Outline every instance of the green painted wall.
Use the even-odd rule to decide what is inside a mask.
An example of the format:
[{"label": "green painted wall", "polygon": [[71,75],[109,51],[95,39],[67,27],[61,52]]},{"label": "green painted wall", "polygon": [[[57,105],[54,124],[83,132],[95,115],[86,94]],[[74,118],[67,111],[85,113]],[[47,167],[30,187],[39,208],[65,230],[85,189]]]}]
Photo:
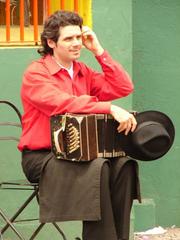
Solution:
[{"label": "green painted wall", "polygon": [[[114,59],[118,60],[126,69],[132,75],[132,5],[131,0],[111,0],[113,1],[105,0],[94,0],[93,3],[92,13],[93,15],[93,29],[97,34],[98,38],[100,39],[103,46],[106,49],[110,52]],[[117,101],[117,102],[127,108],[131,110],[132,96],[128,97]],[[90,54],[86,54],[86,62],[93,63],[93,67],[99,69],[99,66],[96,65],[94,60]]]},{"label": "green painted wall", "polygon": [[180,164],[179,160],[180,152],[180,109],[179,105],[180,75],[180,0],[133,0],[133,61],[133,77],[135,85],[135,92],[133,96],[133,108],[141,111],[144,110],[155,109],[167,113],[172,119],[175,125],[176,131],[176,137],[174,145],[168,154],[158,161],[146,163],[142,163],[140,167],[143,197],[149,198],[153,198],[156,205],[156,225],[169,226],[174,224],[180,227],[180,187],[179,183],[180,175]]}]

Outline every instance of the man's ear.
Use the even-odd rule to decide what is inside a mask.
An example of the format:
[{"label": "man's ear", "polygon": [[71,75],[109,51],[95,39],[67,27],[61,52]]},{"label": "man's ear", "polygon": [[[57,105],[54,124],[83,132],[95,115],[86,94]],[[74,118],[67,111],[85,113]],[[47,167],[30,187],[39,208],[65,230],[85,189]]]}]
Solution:
[{"label": "man's ear", "polygon": [[47,43],[49,47],[53,49],[56,45],[56,43],[51,39],[47,39]]}]

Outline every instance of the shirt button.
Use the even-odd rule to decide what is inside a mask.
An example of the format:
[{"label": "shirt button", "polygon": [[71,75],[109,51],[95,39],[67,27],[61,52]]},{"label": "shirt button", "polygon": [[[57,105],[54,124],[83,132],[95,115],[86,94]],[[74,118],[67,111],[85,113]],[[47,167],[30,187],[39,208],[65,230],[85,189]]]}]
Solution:
[{"label": "shirt button", "polygon": [[104,56],[103,60],[106,61],[106,58]]}]

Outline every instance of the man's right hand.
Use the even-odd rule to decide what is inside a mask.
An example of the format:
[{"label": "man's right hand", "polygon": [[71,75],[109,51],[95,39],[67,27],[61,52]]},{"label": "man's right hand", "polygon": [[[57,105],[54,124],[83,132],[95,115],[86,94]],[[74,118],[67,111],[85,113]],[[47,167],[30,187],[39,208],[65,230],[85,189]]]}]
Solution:
[{"label": "man's right hand", "polygon": [[104,51],[104,50],[101,45],[95,33],[87,26],[83,26],[82,29],[82,42],[85,47],[89,50],[96,56],[100,56]]},{"label": "man's right hand", "polygon": [[115,120],[119,122],[119,125],[117,129],[119,133],[120,132],[126,131],[125,132],[124,134],[127,135],[130,131],[132,132],[136,129],[137,123],[135,117],[130,113],[122,108],[115,105],[111,105],[111,115],[113,116]]}]

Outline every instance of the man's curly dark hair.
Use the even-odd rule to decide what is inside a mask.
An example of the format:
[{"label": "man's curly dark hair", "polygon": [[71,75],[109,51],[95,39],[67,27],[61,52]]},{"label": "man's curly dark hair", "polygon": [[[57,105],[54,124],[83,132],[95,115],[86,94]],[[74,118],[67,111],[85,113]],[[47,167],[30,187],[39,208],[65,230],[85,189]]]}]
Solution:
[{"label": "man's curly dark hair", "polygon": [[83,20],[77,13],[69,11],[56,11],[55,13],[49,16],[45,22],[43,31],[41,35],[41,44],[42,46],[39,50],[38,48],[38,53],[43,56],[49,54],[53,55],[53,49],[48,46],[47,39],[52,39],[56,44],[58,40],[60,35],[60,27],[64,27],[70,25],[76,25],[80,27],[82,29]]}]

